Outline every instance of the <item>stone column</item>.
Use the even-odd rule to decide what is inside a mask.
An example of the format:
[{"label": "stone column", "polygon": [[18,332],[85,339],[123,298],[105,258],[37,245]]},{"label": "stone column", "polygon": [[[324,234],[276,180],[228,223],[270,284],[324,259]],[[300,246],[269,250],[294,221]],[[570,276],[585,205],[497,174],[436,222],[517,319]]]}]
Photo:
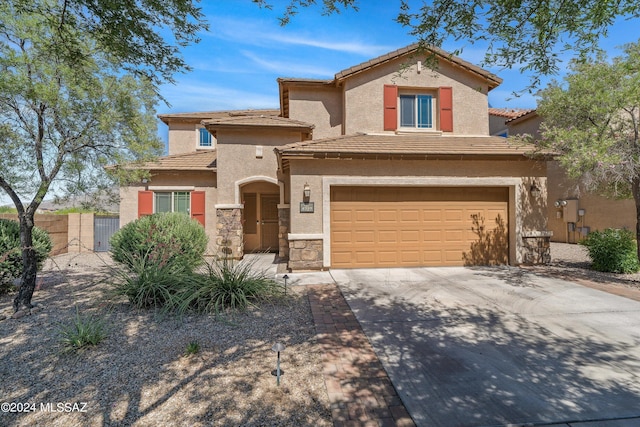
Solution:
[{"label": "stone column", "polygon": [[218,255],[220,258],[235,259],[241,259],[243,256],[244,248],[243,241],[242,210],[239,208],[216,208],[217,228],[217,235],[216,242],[218,249]]},{"label": "stone column", "polygon": [[288,235],[290,224],[290,209],[289,205],[278,205],[279,232],[278,234],[279,244],[279,248],[278,257],[283,260],[287,260],[289,257],[289,246]]},{"label": "stone column", "polygon": [[318,270],[323,268],[323,239],[310,239],[308,240],[294,240],[289,242],[289,268],[293,270]]}]

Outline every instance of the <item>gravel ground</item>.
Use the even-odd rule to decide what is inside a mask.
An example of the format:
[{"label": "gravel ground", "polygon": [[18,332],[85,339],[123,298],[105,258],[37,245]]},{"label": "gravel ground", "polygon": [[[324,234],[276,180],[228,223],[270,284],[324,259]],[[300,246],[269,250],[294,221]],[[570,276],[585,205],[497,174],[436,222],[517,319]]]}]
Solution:
[{"label": "gravel ground", "polygon": [[[298,426],[311,425],[320,427],[332,425],[328,399],[322,376],[320,347],[314,338],[315,330],[304,287],[294,288],[290,299],[278,305],[270,305],[231,317],[191,316],[180,319],[162,316],[152,311],[132,309],[125,299],[109,296],[109,281],[114,275],[115,267],[108,256],[98,254],[66,255],[51,258],[39,278],[33,313],[19,319],[12,319],[11,295],[0,296],[0,333],[0,402],[14,402],[14,410],[26,405],[30,412],[0,413],[0,426],[147,426],[164,425],[187,426],[256,426],[261,425]],[[589,270],[589,259],[583,246],[553,243],[551,247],[552,265],[529,267],[537,273],[587,279],[609,285],[640,288],[640,275],[623,275],[600,273]],[[98,346],[79,353],[64,354],[59,341],[61,325],[70,324],[77,312],[94,315],[104,318],[109,336]],[[288,347],[282,354],[282,368],[285,372],[280,388],[271,373],[275,366],[275,355],[270,349],[277,340]],[[200,353],[185,357],[186,345],[195,340],[201,345]]]},{"label": "gravel ground", "polygon": [[[12,320],[11,295],[0,297],[0,314],[8,317],[0,323],[0,402],[15,402],[14,410],[27,403],[29,412],[0,414],[0,426],[149,426],[164,425],[187,426],[251,426],[276,425],[283,426],[332,426],[328,399],[322,376],[320,347],[315,340],[315,330],[304,288],[293,288],[287,301],[229,317],[191,316],[180,319],[162,316],[152,311],[132,309],[124,299],[109,296],[109,281],[115,270],[108,256],[96,254],[71,255],[67,254],[49,260],[39,279],[33,302],[37,304],[32,314]],[[78,353],[64,354],[59,341],[59,327],[73,320],[77,310],[83,314],[94,314],[104,318],[109,336],[96,347]],[[283,374],[279,388],[271,371],[275,369],[276,355],[271,349],[275,342],[282,342],[287,348],[281,355]],[[195,340],[200,344],[200,352],[191,356],[185,356],[186,345]]]}]

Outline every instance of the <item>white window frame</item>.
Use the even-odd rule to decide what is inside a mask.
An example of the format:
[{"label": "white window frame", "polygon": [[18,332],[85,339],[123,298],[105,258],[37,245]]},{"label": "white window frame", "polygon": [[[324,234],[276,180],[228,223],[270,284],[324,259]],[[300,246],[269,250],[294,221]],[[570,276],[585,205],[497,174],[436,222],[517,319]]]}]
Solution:
[{"label": "white window frame", "polygon": [[[196,130],[196,144],[198,149],[214,149],[215,147],[215,139],[211,133],[206,130],[206,128],[202,127],[197,127]],[[205,132],[208,136],[208,139],[209,145],[202,145],[202,136]]]},{"label": "white window frame", "polygon": [[176,212],[176,193],[186,194],[188,197],[188,203],[187,212],[183,212],[177,211],[184,214],[191,215],[191,191],[154,191],[153,204],[153,212],[158,214],[157,207],[157,194],[171,194],[170,203],[170,208],[171,208],[170,212]]},{"label": "white window frame", "polygon": [[[431,90],[425,91],[408,91],[399,91],[398,96],[398,129],[405,130],[428,131],[432,131],[437,130],[437,92]],[[419,104],[418,100],[420,96],[427,96],[431,97],[430,108],[431,106],[431,126],[419,126]],[[401,101],[403,97],[413,97],[414,101],[413,106],[413,118],[414,124],[411,126],[404,126],[402,119],[403,106]]]}]

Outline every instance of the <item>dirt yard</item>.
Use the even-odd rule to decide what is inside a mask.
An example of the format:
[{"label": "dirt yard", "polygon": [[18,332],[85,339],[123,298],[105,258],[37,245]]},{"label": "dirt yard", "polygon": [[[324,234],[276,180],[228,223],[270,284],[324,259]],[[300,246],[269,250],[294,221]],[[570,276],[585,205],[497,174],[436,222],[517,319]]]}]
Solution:
[{"label": "dirt yard", "polygon": [[[315,342],[315,330],[304,288],[293,289],[292,295],[285,303],[261,307],[232,317],[190,316],[179,318],[163,316],[153,311],[132,309],[125,299],[109,296],[110,282],[116,268],[106,254],[68,255],[51,258],[39,278],[33,301],[37,305],[31,314],[12,320],[12,295],[4,295],[0,300],[0,337],[0,401],[3,405],[0,415],[0,426],[154,426],[158,425],[197,426],[332,425],[328,399],[322,376],[319,345]],[[99,346],[77,353],[64,354],[60,342],[60,328],[74,319],[76,312],[86,315],[93,313],[106,321],[108,336]],[[287,346],[281,357],[284,373],[279,388],[271,371],[275,369],[276,355],[271,349],[276,341]],[[185,351],[191,341],[198,341],[201,349],[196,355],[186,356]]]}]

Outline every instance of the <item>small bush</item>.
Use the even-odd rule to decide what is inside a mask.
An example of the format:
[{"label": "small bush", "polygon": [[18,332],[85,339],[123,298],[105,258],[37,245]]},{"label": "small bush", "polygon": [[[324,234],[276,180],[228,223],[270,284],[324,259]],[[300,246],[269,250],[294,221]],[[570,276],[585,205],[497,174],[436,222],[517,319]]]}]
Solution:
[{"label": "small bush", "polygon": [[94,316],[82,316],[76,309],[76,315],[72,323],[68,325],[63,325],[60,330],[61,340],[65,352],[77,351],[88,347],[97,345],[105,339],[107,335],[104,322],[101,318]]},{"label": "small bush", "polygon": [[255,269],[255,263],[247,262],[234,262],[230,260],[223,259],[205,267],[204,271],[192,277],[187,286],[182,290],[179,299],[180,304],[176,309],[181,312],[191,309],[199,312],[218,313],[229,310],[234,311],[242,311],[257,302],[269,300],[282,294],[282,288],[278,283],[267,277],[266,273]]},{"label": "small bush", "polygon": [[[5,293],[11,290],[13,286],[13,280],[21,276],[23,272],[22,255],[20,240],[20,224],[16,221],[5,219],[0,219],[0,294]],[[47,232],[35,226],[32,231],[33,235],[33,244],[35,249],[38,266],[38,270],[41,269],[53,246],[50,237]]]},{"label": "small bush", "polygon": [[179,303],[176,295],[182,289],[189,278],[192,274],[185,270],[184,266],[178,263],[165,265],[160,269],[152,263],[146,261],[146,256],[128,259],[128,270],[120,271],[115,283],[115,294],[126,296],[131,304],[138,308],[164,307],[170,310]]},{"label": "small bush", "polygon": [[196,221],[181,213],[161,213],[142,217],[126,225],[112,236],[110,241],[113,259],[134,271],[140,267],[139,262],[152,268],[179,268],[185,271],[192,271],[202,263],[208,240],[203,227]]},{"label": "small bush", "polygon": [[193,340],[188,343],[188,344],[185,349],[185,356],[190,356],[199,353],[200,349],[200,345],[197,340]]},{"label": "small bush", "polygon": [[634,273],[640,270],[640,265],[637,255],[637,248],[633,233],[628,230],[608,228],[602,231],[596,231],[592,232],[580,243],[587,248],[588,254],[592,261],[592,268],[598,271],[620,273]]},{"label": "small bush", "polygon": [[164,213],[143,217],[126,225],[112,236],[111,241],[113,259],[126,267],[116,284],[115,290],[117,294],[127,296],[130,302],[137,307],[160,307],[176,305],[175,295],[183,286],[186,277],[190,276],[193,271],[204,262],[204,254],[208,240],[203,227],[196,221],[181,213]]}]

